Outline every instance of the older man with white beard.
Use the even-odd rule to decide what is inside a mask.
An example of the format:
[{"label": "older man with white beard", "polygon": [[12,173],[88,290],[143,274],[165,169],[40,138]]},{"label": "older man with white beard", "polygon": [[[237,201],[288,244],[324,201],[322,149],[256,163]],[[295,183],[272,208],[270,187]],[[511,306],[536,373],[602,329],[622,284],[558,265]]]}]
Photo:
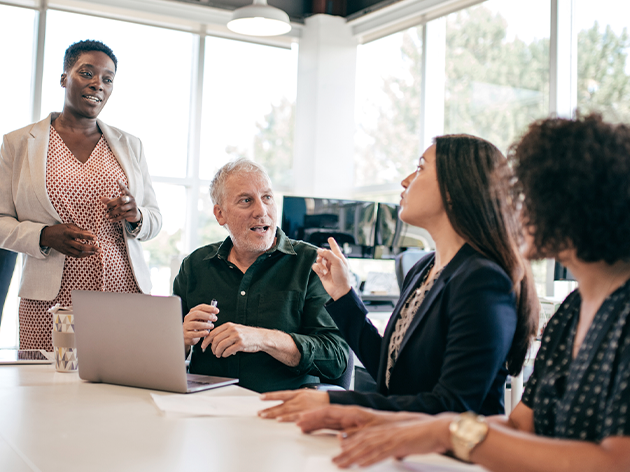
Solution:
[{"label": "older man with white beard", "polygon": [[223,241],[199,248],[185,259],[175,280],[173,292],[181,298],[184,316],[183,333],[187,351],[193,349],[190,365],[190,373],[240,378],[240,386],[259,392],[298,388],[305,383],[318,382],[320,378],[339,378],[347,368],[349,348],[323,306],[329,298],[312,266],[317,256],[316,248],[308,243],[289,239],[277,225],[277,208],[269,177],[263,167],[248,159],[238,159],[227,164],[218,171],[210,186],[210,194],[214,204],[214,214],[219,224],[228,229],[229,237]]}]

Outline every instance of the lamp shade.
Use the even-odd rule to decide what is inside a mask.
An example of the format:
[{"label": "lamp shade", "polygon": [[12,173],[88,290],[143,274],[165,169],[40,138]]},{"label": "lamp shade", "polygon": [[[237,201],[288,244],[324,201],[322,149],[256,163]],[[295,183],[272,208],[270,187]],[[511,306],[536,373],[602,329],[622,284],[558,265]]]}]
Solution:
[{"label": "lamp shade", "polygon": [[233,13],[232,18],[227,24],[228,29],[234,32],[241,34],[255,36],[274,36],[284,34],[291,30],[289,16],[282,10],[268,5],[266,0],[254,0],[253,4],[236,9]]}]

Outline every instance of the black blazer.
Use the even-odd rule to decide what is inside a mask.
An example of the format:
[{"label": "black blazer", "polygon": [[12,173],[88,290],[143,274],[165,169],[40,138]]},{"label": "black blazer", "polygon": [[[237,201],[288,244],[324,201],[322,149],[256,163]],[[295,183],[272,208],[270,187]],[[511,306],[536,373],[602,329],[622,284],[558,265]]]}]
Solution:
[{"label": "black blazer", "polygon": [[498,265],[465,244],[444,269],[419,308],[403,340],[397,361],[392,370],[389,390],[385,384],[389,341],[402,306],[419,284],[435,253],[429,254],[416,263],[406,276],[401,295],[382,338],[366,316],[367,311],[354,290],[326,307],[348,343],[368,371],[376,380],[379,393],[329,392],[331,403],[356,404],[376,409],[415,411],[433,414],[445,411],[461,412],[470,410],[487,415],[504,413],[504,385],[507,375],[506,358],[512,343],[517,319],[512,280]]}]

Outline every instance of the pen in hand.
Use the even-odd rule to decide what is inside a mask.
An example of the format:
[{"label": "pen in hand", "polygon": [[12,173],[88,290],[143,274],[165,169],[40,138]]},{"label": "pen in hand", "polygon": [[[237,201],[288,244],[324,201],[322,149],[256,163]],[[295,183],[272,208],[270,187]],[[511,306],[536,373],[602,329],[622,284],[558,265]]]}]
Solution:
[{"label": "pen in hand", "polygon": [[[218,301],[216,299],[212,299],[211,303],[210,301],[210,306],[215,307],[217,307]],[[204,338],[201,338],[201,344],[202,346],[204,339],[205,341],[205,336]],[[202,352],[205,352],[206,348],[202,348]]]}]

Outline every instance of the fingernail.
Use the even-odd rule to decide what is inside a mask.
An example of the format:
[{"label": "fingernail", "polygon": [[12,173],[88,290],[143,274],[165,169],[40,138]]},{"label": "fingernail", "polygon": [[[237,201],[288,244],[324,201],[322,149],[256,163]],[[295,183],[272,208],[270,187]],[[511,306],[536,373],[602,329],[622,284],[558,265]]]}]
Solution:
[{"label": "fingernail", "polygon": [[268,415],[268,413],[262,412],[260,412],[259,415],[264,418],[266,418]]}]

